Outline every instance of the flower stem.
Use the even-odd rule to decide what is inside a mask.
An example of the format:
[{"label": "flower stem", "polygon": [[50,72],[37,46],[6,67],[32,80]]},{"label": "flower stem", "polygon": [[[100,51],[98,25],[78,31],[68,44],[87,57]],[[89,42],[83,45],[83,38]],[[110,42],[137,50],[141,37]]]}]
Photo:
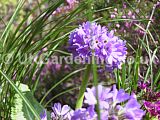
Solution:
[{"label": "flower stem", "polygon": [[84,94],[84,93],[86,89],[89,77],[90,69],[91,69],[91,65],[89,64],[85,66],[87,67],[86,68],[84,76],[80,89],[77,101],[76,105],[76,109],[81,108],[83,104]]},{"label": "flower stem", "polygon": [[92,56],[92,62],[93,74],[93,78],[94,82],[93,80],[94,84],[94,85],[96,89],[96,96],[97,104],[96,108],[98,116],[98,120],[100,120],[100,114],[99,103],[98,90],[98,81],[97,77],[98,79],[97,74],[97,66],[95,62],[95,58],[96,57]]},{"label": "flower stem", "polygon": [[[84,76],[80,89],[77,101],[76,105],[76,109],[81,108],[83,104],[84,94],[84,93],[86,89],[89,77],[89,75],[91,68],[91,64],[87,64],[89,65],[86,65],[86,68]],[[86,1],[88,2],[88,7],[89,11],[88,9],[89,13],[88,16],[88,20],[91,21],[93,20],[93,11],[92,7],[93,3],[93,0]]]}]

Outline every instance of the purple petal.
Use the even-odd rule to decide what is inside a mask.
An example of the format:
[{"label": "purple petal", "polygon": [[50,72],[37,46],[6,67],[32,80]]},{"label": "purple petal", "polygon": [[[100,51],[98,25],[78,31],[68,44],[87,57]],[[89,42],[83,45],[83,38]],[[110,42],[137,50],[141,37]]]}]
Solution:
[{"label": "purple petal", "polygon": [[64,105],[62,108],[61,113],[61,115],[65,115],[66,114],[70,111],[70,107],[68,105]]},{"label": "purple petal", "polygon": [[47,120],[47,113],[45,109],[43,112],[43,113],[40,114],[40,116],[41,120]]},{"label": "purple petal", "polygon": [[92,118],[93,117],[96,115],[95,109],[94,111],[95,107],[96,106],[92,105],[88,107],[87,110]]},{"label": "purple petal", "polygon": [[121,88],[118,92],[116,99],[116,101],[119,101],[116,103],[120,103],[125,101],[129,99],[130,97],[128,93],[124,93],[126,92],[122,89]]},{"label": "purple petal", "polygon": [[98,102],[97,101],[93,93],[90,88],[87,88],[87,92],[84,93],[85,97],[84,103],[86,103],[90,105],[94,105]]},{"label": "purple petal", "polygon": [[137,101],[136,99],[130,99],[126,104],[125,108],[128,109],[136,109],[141,107],[141,106]]},{"label": "purple petal", "polygon": [[55,102],[54,107],[52,107],[53,110],[56,115],[60,115],[61,113],[61,104],[60,103],[56,103]]},{"label": "purple petal", "polygon": [[115,84],[114,86],[113,84],[113,101],[116,101],[116,96],[117,98],[118,91]]},{"label": "purple petal", "polygon": [[139,109],[134,109],[136,110],[127,110],[125,115],[127,115],[125,117],[132,120],[142,120],[143,115],[144,117],[145,112],[143,110]]}]

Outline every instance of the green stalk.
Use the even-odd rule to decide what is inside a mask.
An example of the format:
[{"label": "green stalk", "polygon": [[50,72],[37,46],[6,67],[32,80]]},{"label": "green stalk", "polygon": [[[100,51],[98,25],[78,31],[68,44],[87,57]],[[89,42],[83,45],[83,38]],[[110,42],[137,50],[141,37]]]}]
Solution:
[{"label": "green stalk", "polygon": [[84,76],[80,89],[77,101],[76,105],[76,109],[81,108],[83,103],[84,95],[84,93],[86,89],[89,77],[90,69],[91,69],[91,65],[89,63],[86,67],[85,73]]},{"label": "green stalk", "polygon": [[[95,62],[95,58],[92,54],[92,62],[93,76],[93,82],[96,89],[96,97],[97,103],[96,108],[98,116],[98,120],[100,120],[100,116],[99,103],[98,90],[98,86],[97,88],[98,84],[98,80],[97,77],[98,79],[97,74],[97,66]],[[88,18],[91,22],[93,19],[93,12],[94,14],[93,9],[93,2],[95,1],[91,0],[89,2],[89,13]],[[94,54],[94,51],[91,52]]]},{"label": "green stalk", "polygon": [[126,76],[126,65],[124,63],[122,66],[122,88],[126,89],[125,88],[125,84]]},{"label": "green stalk", "polygon": [[96,108],[98,116],[98,120],[100,120],[100,116],[99,103],[98,90],[98,86],[97,88],[98,84],[98,80],[97,71],[97,66],[95,62],[95,58],[96,57],[92,56],[92,63],[93,75],[93,79],[94,85],[96,89],[96,96],[97,104]]}]

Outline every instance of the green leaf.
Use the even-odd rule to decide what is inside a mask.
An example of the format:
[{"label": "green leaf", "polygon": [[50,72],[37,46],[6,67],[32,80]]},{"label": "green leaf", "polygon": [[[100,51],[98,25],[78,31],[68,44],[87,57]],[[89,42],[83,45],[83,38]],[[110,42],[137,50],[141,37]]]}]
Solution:
[{"label": "green leaf", "polygon": [[[35,108],[37,112],[40,116],[40,113],[42,113],[44,109],[43,106],[42,107],[34,97],[32,93],[30,91],[25,93],[26,99],[27,97],[33,107],[34,107],[34,110]],[[33,120],[34,118],[34,116],[28,107],[29,106],[25,106],[27,105],[23,102],[23,106],[24,106],[23,110],[26,118],[29,118],[26,120]]]},{"label": "green leaf", "polygon": [[2,75],[10,84],[21,98],[21,100],[22,98],[25,103],[29,108],[30,109],[37,119],[38,120],[40,120],[40,117],[36,110],[34,108],[29,101],[24,95],[18,88],[10,78],[0,69],[0,72]]},{"label": "green leaf", "polygon": [[[23,103],[24,103],[22,98],[21,98],[19,94],[16,93],[14,99],[14,105],[11,109],[11,119],[14,120],[28,120],[28,118],[24,116],[25,111],[24,113],[23,110]],[[20,91],[24,94],[26,93],[24,92],[30,91],[27,85],[24,84],[20,84],[18,88],[19,88]],[[18,82],[17,85],[18,87]]]},{"label": "green leaf", "polygon": [[25,116],[24,117],[24,112],[22,111],[23,107],[23,101],[19,95],[17,94],[15,94],[14,101],[14,105],[11,109],[11,119],[14,120],[21,120],[19,119],[23,120],[27,120]]},{"label": "green leaf", "polygon": [[[15,94],[14,105],[12,108],[12,111],[11,116],[12,120],[33,120],[35,119],[34,115],[27,105],[25,103],[21,97],[20,98],[19,94]],[[19,89],[29,101],[34,108],[37,112],[40,115],[44,110],[43,106],[39,104],[37,100],[34,97],[27,85],[20,83],[19,87],[18,87]],[[48,119],[46,120],[50,120],[50,114],[51,113],[47,112]]]},{"label": "green leaf", "polygon": [[[35,99],[31,91],[27,92],[26,92],[25,96],[27,97],[25,98],[28,98],[30,102],[37,111],[39,114],[43,113],[44,109],[45,110],[43,106]],[[33,114],[32,113],[28,107],[27,107],[25,103],[24,102],[25,109],[23,110],[28,112],[25,112],[25,117],[28,117],[26,118],[31,117],[31,119],[26,119],[29,120],[33,120],[34,118]],[[47,111],[47,120],[51,120],[50,116],[50,112]]]}]

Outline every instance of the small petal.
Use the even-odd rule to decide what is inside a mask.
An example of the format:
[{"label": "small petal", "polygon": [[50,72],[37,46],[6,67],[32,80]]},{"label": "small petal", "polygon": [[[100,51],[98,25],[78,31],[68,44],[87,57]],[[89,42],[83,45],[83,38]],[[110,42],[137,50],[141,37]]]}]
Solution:
[{"label": "small petal", "polygon": [[62,108],[61,113],[61,115],[65,115],[66,114],[70,111],[70,107],[68,105],[64,105]]}]

